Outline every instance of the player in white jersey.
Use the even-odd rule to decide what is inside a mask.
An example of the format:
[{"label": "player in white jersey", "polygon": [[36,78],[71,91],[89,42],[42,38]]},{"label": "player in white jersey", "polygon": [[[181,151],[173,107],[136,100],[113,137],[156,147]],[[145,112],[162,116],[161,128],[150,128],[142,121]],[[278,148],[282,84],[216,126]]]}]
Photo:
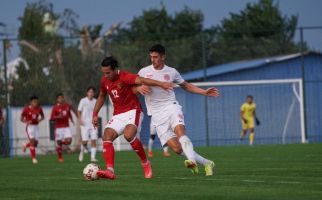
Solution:
[{"label": "player in white jersey", "polygon": [[[213,175],[213,170],[215,165],[213,161],[204,158],[194,151],[192,143],[186,134],[183,111],[181,107],[176,99],[174,91],[164,91],[156,87],[149,87],[142,85],[144,86],[137,87],[137,91],[144,95],[147,108],[152,113],[152,122],[156,128],[157,134],[160,139],[162,146],[168,145],[175,153],[186,156],[187,158],[184,163],[186,167],[191,169],[194,174],[198,173],[198,168],[197,163],[205,165],[206,176]],[[210,88],[205,90],[187,82],[184,80],[176,69],[169,67],[165,65],[165,48],[161,45],[157,44],[150,48],[149,52],[152,65],[146,67],[141,69],[138,74],[142,77],[148,78],[156,80],[169,82],[177,84],[187,91],[193,93],[214,97],[219,96],[219,91],[215,88]]]},{"label": "player in white jersey", "polygon": [[95,93],[95,88],[93,87],[88,87],[87,92],[87,96],[81,99],[78,107],[78,111],[77,113],[78,117],[81,127],[81,134],[82,142],[79,157],[79,161],[82,162],[83,160],[84,154],[87,150],[87,144],[90,139],[91,141],[91,161],[93,162],[97,162],[96,157],[96,150],[97,150],[96,146],[98,136],[97,129],[95,129],[92,123],[92,114],[95,106],[96,100],[94,97]]}]

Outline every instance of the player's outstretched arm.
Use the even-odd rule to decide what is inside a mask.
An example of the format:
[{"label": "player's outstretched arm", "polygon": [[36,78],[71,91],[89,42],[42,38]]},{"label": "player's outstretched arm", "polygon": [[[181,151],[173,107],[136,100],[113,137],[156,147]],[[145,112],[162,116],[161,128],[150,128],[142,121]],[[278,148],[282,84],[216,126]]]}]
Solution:
[{"label": "player's outstretched arm", "polygon": [[206,89],[206,90],[196,86],[192,84],[185,81],[183,83],[179,84],[183,89],[189,92],[206,96],[217,97],[220,95],[219,91],[218,89],[214,87]]},{"label": "player's outstretched arm", "polygon": [[98,127],[98,114],[105,101],[106,93],[101,91],[100,92],[96,102],[93,112],[93,114],[92,123],[94,127]]},{"label": "player's outstretched arm", "polygon": [[132,87],[132,90],[134,94],[140,94],[144,96],[145,95],[150,93],[151,91],[149,87],[145,85],[136,85]]},{"label": "player's outstretched arm", "polygon": [[156,80],[148,79],[150,78],[137,77],[135,81],[135,84],[140,85],[157,86],[158,86],[166,90],[172,90],[174,86],[174,84],[172,83],[165,82],[161,82]]}]

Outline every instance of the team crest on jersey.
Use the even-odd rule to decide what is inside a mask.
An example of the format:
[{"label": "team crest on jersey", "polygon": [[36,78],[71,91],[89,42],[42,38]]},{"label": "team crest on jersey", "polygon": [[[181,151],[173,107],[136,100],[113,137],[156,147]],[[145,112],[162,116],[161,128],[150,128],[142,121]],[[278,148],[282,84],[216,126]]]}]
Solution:
[{"label": "team crest on jersey", "polygon": [[164,76],[164,80],[167,81],[171,80],[170,79],[170,75],[169,74],[165,74]]}]

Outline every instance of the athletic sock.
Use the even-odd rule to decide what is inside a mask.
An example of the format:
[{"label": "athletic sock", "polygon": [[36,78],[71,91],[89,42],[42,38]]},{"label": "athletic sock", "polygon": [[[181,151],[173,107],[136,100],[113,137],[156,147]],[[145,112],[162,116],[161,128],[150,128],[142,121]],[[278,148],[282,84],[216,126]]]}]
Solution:
[{"label": "athletic sock", "polygon": [[249,144],[252,145],[253,145],[254,139],[254,132],[250,132],[249,139]]},{"label": "athletic sock", "polygon": [[163,147],[163,151],[166,152],[168,152],[168,146],[164,146],[166,147]]},{"label": "athletic sock", "polygon": [[91,158],[94,159],[95,159],[96,155],[97,148],[95,147],[91,147]]},{"label": "athletic sock", "polygon": [[149,152],[153,150],[152,149],[154,141],[152,138],[150,138],[148,144],[148,150]]},{"label": "athletic sock", "polygon": [[185,135],[180,137],[179,141],[182,147],[183,151],[187,158],[191,161],[196,162],[193,148],[193,145],[189,138]]},{"label": "athletic sock", "polygon": [[207,164],[211,162],[211,161],[203,157],[196,152],[194,152],[195,158],[197,162],[197,163],[201,164],[205,166]]},{"label": "athletic sock", "polygon": [[137,154],[140,158],[141,159],[141,163],[144,164],[147,162],[147,158],[142,144],[140,140],[136,137],[130,142],[130,143],[133,149]]},{"label": "athletic sock", "polygon": [[84,148],[85,148],[83,144],[81,144],[80,148],[80,152],[83,153],[84,152]]},{"label": "athletic sock", "polygon": [[107,169],[113,171],[114,173],[114,161],[115,153],[113,143],[112,141],[104,141],[103,144],[103,155],[106,166]]},{"label": "athletic sock", "polygon": [[30,146],[29,150],[30,148],[30,154],[32,158],[32,159],[36,158],[36,151],[34,146]]},{"label": "athletic sock", "polygon": [[59,159],[62,159],[63,158],[62,153],[62,147],[61,146],[57,146],[56,149],[58,156]]}]

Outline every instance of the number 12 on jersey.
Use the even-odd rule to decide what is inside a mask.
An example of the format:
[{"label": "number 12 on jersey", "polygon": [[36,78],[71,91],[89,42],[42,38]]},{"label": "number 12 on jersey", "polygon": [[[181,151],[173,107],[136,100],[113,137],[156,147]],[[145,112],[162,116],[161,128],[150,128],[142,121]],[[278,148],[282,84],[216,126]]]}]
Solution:
[{"label": "number 12 on jersey", "polygon": [[114,98],[119,98],[117,90],[111,90],[112,94],[113,94]]}]

